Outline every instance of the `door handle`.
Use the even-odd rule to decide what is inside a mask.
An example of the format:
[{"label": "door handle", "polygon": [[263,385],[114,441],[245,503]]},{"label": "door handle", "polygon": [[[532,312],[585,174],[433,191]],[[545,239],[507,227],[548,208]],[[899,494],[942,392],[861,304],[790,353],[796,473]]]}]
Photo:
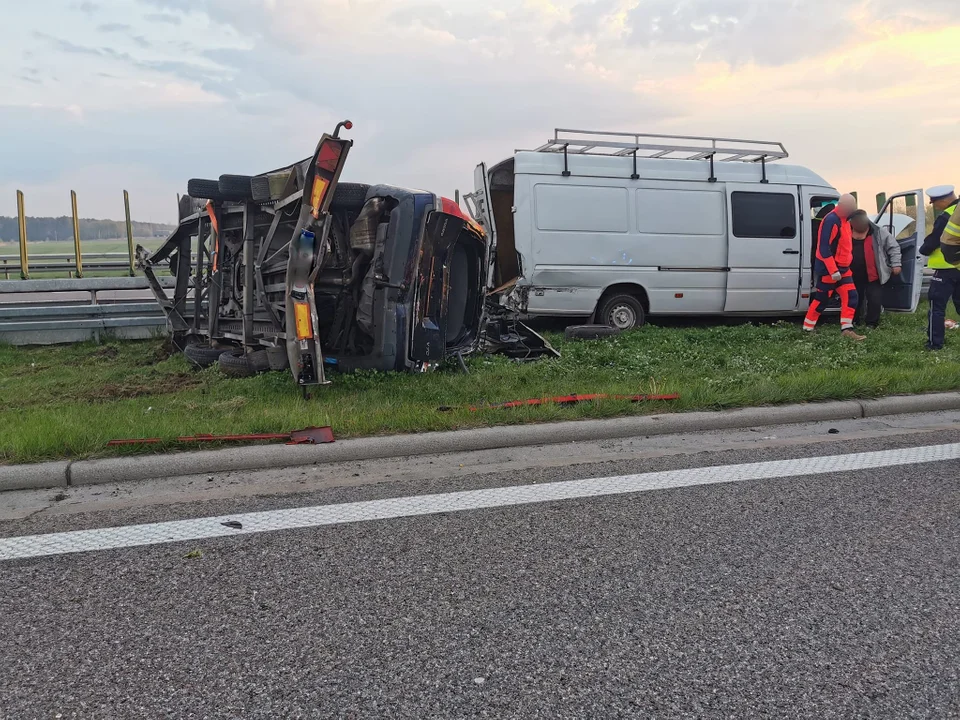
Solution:
[{"label": "door handle", "polygon": [[783,254],[788,255],[799,255],[800,251],[795,250],[791,249],[783,250]]}]

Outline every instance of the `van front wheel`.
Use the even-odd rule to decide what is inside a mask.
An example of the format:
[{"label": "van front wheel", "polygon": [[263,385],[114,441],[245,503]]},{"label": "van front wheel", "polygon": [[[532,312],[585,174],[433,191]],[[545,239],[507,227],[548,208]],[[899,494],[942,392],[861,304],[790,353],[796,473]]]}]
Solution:
[{"label": "van front wheel", "polygon": [[643,306],[635,296],[624,294],[617,294],[606,299],[601,303],[597,316],[597,322],[615,328],[620,331],[625,331],[641,327],[645,324],[645,312]]}]

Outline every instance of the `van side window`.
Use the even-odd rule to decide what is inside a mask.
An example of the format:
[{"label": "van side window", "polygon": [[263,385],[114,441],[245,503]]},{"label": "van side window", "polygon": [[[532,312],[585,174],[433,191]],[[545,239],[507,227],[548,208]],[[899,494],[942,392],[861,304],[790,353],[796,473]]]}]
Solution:
[{"label": "van side window", "polygon": [[733,231],[734,236],[740,238],[766,238],[789,239],[795,238],[797,234],[797,210],[794,195],[782,193],[733,192],[731,196]]}]

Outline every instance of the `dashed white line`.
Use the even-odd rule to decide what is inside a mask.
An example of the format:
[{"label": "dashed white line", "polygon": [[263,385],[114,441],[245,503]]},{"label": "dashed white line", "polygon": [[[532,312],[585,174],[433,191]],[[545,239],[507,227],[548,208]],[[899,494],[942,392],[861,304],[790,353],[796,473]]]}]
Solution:
[{"label": "dashed white line", "polygon": [[394,498],[379,500],[268,511],[158,523],[6,538],[0,538],[0,561],[82,552],[107,550],[350,523],[634,493],[691,486],[825,474],[960,459],[960,443],[872,452],[655,472],[640,474]]}]

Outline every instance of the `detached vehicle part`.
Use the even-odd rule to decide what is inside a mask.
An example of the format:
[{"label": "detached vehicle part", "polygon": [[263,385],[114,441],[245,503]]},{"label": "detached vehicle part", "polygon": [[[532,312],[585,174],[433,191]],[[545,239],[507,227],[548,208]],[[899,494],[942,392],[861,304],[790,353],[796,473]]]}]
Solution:
[{"label": "detached vehicle part", "polygon": [[[312,158],[256,176],[221,175],[219,180],[190,180],[188,195],[180,198],[180,225],[155,253],[138,246],[138,262],[166,316],[174,340],[198,366],[218,362],[231,375],[288,368],[299,387],[326,384],[325,368],[420,372],[479,350],[502,351],[524,359],[554,352],[543,339],[518,322],[488,290],[493,249],[481,229],[464,215],[457,203],[432,193],[389,186],[338,182],[353,141],[339,137],[340,129],[352,127],[347,121],[319,140]],[[168,270],[177,280],[171,297],[161,286],[156,274]],[[232,355],[209,359],[217,348],[237,349]]]}]

